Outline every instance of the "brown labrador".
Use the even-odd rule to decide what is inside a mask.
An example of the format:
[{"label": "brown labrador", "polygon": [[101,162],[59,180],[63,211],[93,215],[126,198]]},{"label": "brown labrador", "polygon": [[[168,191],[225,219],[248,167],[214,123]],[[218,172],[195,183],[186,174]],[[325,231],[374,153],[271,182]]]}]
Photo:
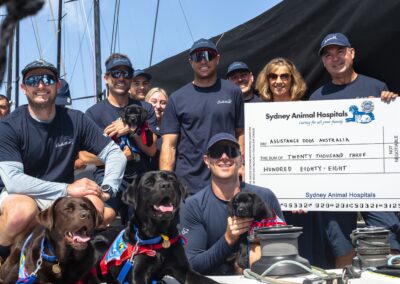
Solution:
[{"label": "brown labrador", "polygon": [[[35,270],[37,279],[34,283],[75,283],[78,281],[83,281],[83,283],[99,283],[92,268],[94,267],[94,249],[90,241],[94,231],[95,227],[101,223],[101,218],[91,201],[84,197],[80,198],[76,197],[63,197],[58,199],[47,209],[38,214],[37,219],[40,225],[35,228],[30,236],[21,242],[16,244],[13,248],[10,255],[2,266],[0,272],[0,283],[16,283],[18,278],[29,277]],[[22,264],[20,265],[21,250],[23,251]]]}]

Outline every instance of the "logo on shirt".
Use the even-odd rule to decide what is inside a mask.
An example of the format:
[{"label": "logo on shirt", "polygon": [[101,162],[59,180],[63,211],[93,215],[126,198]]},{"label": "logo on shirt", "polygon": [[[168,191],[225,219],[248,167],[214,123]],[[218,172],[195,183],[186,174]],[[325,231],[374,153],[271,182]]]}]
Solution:
[{"label": "logo on shirt", "polygon": [[72,139],[68,139],[68,140],[61,142],[59,142],[55,144],[55,148],[58,148],[63,147],[69,145],[73,143],[73,140]]},{"label": "logo on shirt", "polygon": [[184,235],[188,233],[189,231],[190,230],[186,228],[182,228],[181,233],[181,235]]},{"label": "logo on shirt", "polygon": [[230,99],[226,99],[228,100],[219,100],[218,99],[217,104],[231,104],[232,102],[232,100]]}]

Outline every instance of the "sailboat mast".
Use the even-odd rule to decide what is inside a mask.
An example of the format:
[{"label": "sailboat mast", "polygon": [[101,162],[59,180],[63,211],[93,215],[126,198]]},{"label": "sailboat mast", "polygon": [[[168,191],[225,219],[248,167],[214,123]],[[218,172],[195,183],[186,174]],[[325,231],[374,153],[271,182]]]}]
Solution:
[{"label": "sailboat mast", "polygon": [[101,67],[101,55],[100,34],[100,0],[94,0],[94,27],[95,49],[95,61],[96,91],[97,101],[101,101],[103,98],[102,88]]},{"label": "sailboat mast", "polygon": [[58,9],[58,21],[57,40],[57,70],[60,75],[61,73],[61,40],[62,22],[62,12],[63,0],[59,0]]}]

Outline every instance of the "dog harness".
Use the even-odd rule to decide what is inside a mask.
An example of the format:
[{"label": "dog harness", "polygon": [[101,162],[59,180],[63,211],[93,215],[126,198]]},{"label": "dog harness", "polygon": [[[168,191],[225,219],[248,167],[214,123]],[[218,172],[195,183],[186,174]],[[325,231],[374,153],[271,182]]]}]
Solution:
[{"label": "dog harness", "polygon": [[154,257],[156,256],[156,251],[162,249],[166,249],[176,242],[181,241],[185,246],[186,240],[181,234],[171,239],[167,236],[161,235],[151,239],[143,240],[139,238],[138,231],[134,225],[136,244],[133,245],[123,239],[125,229],[121,231],[112,244],[103,258],[100,263],[100,270],[103,275],[107,274],[107,270],[111,267],[116,266],[120,266],[124,264],[118,276],[117,280],[121,283],[126,283],[124,281],[129,271],[133,268],[135,255],[146,254],[147,256]]},{"label": "dog harness", "polygon": [[[37,274],[41,267],[44,260],[48,262],[55,263],[56,269],[60,269],[58,262],[53,246],[48,242],[47,242],[45,237],[43,237],[41,244],[40,256],[36,263],[36,268],[30,275],[25,266],[26,258],[24,252],[26,246],[32,237],[32,232],[26,240],[22,248],[20,255],[18,278],[16,284],[31,284],[36,283],[37,278]],[[97,273],[94,267],[87,276],[86,278],[90,277],[90,275],[97,277]],[[83,284],[87,282],[84,278],[83,280],[79,280],[74,283],[76,284]],[[47,255],[44,251],[47,244],[47,248],[52,255]],[[52,272],[57,273],[54,268]],[[62,271],[59,270],[58,273]]]},{"label": "dog harness", "polygon": [[[140,149],[132,144],[128,135],[124,135],[120,137],[116,137],[116,136],[112,138],[117,144],[120,148],[122,151],[126,145],[127,146],[128,146],[132,152],[136,153],[140,153]],[[141,126],[134,131],[134,134],[138,133],[140,128],[141,139],[143,144],[143,145],[147,145],[147,139],[146,132],[150,131],[149,130],[149,126],[146,120]]]},{"label": "dog harness", "polygon": [[[18,278],[16,284],[27,283],[34,283],[37,279],[37,274],[41,267],[43,260],[54,263],[58,262],[57,261],[54,250],[51,244],[47,242],[45,237],[43,237],[41,244],[40,256],[36,263],[36,268],[30,275],[25,266],[26,258],[24,252],[26,246],[32,237],[31,233],[26,240],[21,251]],[[44,251],[46,243],[49,251],[52,255],[47,255]]]},{"label": "dog harness", "polygon": [[266,218],[259,221],[253,221],[251,224],[249,233],[251,236],[254,235],[254,230],[258,228],[270,227],[279,226],[286,226],[287,224],[279,218],[275,212],[274,213],[274,217],[270,218]]}]

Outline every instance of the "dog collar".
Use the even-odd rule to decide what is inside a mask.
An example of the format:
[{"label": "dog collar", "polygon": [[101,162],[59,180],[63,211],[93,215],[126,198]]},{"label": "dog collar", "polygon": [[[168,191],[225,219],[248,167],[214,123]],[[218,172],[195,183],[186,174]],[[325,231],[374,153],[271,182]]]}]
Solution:
[{"label": "dog collar", "polygon": [[249,234],[252,235],[254,234],[254,230],[258,228],[270,227],[279,226],[286,226],[287,224],[283,221],[274,213],[274,217],[270,218],[265,218],[259,221],[253,221],[250,226],[250,229]]},{"label": "dog collar", "polygon": [[[100,269],[102,274],[105,275],[110,267],[116,266],[120,266],[124,263],[123,267],[117,279],[122,283],[133,266],[135,256],[141,254],[145,254],[148,256],[152,257],[156,256],[156,250],[165,249],[179,241],[181,241],[186,245],[186,240],[181,234],[171,239],[167,236],[163,235],[154,238],[143,240],[138,237],[138,230],[135,225],[134,228],[136,244],[133,245],[125,241],[123,237],[125,229],[121,231],[104,256],[100,263]],[[165,245],[167,241],[169,245]]]}]

